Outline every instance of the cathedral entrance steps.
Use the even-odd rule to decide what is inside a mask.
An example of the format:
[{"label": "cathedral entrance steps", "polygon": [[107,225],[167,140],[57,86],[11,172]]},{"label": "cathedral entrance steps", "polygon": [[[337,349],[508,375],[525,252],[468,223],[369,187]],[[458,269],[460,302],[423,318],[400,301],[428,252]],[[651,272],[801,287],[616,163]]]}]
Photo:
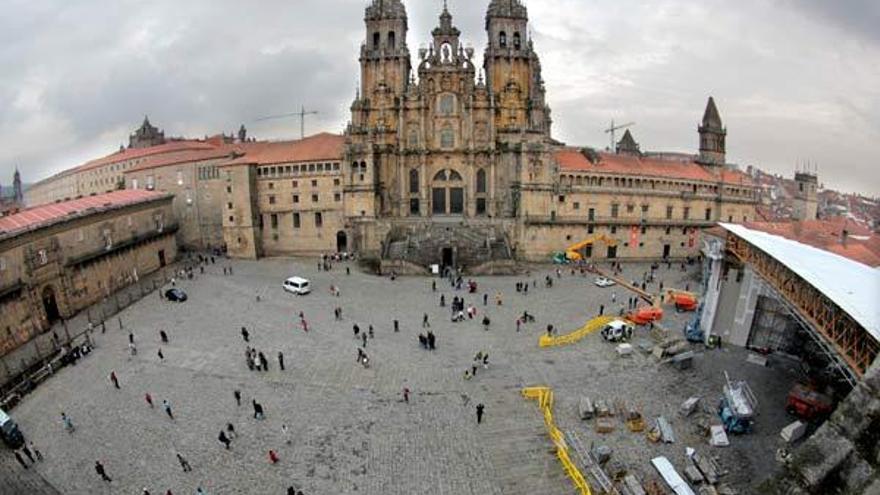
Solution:
[{"label": "cathedral entrance steps", "polygon": [[382,258],[388,261],[403,261],[424,267],[432,265],[449,266],[470,268],[494,261],[512,261],[512,254],[506,234],[498,227],[491,225],[467,225],[458,220],[457,222],[418,223],[395,225],[387,236]]}]

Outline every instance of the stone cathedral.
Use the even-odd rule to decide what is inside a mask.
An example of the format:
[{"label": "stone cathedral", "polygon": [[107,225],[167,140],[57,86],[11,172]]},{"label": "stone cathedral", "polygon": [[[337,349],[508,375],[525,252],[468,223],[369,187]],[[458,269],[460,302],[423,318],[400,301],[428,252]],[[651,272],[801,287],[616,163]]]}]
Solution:
[{"label": "stone cathedral", "polygon": [[591,246],[582,254],[595,259],[616,258],[639,259],[681,258],[698,254],[700,230],[719,221],[747,221],[754,218],[758,194],[748,177],[726,163],[726,129],[711,97],[696,131],[699,153],[643,152],[630,131],[611,149],[570,146],[554,140],[540,59],[529,33],[528,10],[520,0],[490,0],[485,19],[488,40],[481,68],[475,65],[474,49],[466,47],[445,3],[427,46],[414,56],[407,45],[408,19],[402,0],[372,0],[365,10],[365,35],[359,51],[360,83],[344,135],[321,134],[293,142],[242,146],[236,159],[220,165],[227,182],[223,226],[225,244],[232,256],[251,257],[356,251],[400,271],[419,270],[434,264],[489,270],[516,260],[549,260],[552,253],[591,236],[603,235],[618,242]]}]

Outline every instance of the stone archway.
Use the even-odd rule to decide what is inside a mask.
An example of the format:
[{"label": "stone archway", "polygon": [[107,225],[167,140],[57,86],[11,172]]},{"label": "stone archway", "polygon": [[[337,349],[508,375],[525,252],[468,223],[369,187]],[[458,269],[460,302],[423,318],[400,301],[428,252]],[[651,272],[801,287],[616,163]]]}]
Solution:
[{"label": "stone archway", "polygon": [[51,286],[47,286],[42,290],[41,298],[48,323],[51,325],[62,318],[61,317],[54,288]]},{"label": "stone archway", "polygon": [[345,231],[338,231],[336,235],[336,245],[338,253],[347,252],[348,250],[348,237]]}]

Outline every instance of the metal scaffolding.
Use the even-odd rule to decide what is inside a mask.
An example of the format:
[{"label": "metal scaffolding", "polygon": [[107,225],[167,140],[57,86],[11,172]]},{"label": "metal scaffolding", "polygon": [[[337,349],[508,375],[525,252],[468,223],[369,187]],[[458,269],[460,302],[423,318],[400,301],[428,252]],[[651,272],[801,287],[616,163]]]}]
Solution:
[{"label": "metal scaffolding", "polygon": [[727,235],[727,250],[743,263],[748,265],[771,287],[775,290],[794,316],[805,324],[805,328],[814,329],[821,337],[819,344],[833,348],[835,357],[842,361],[857,379],[861,378],[880,353],[880,343],[864,328],[834,302],[779,261],[728,230]]}]

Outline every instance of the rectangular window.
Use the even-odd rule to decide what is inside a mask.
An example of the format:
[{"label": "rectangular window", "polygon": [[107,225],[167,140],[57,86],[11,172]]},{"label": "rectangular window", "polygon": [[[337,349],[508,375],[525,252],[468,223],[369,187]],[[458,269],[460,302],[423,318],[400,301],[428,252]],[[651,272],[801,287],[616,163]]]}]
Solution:
[{"label": "rectangular window", "polygon": [[227,202],[227,209],[233,209],[233,203],[229,202],[228,204]]},{"label": "rectangular window", "polygon": [[270,195],[268,199],[269,199],[269,204],[275,204],[276,200],[275,196],[274,195]]},{"label": "rectangular window", "polygon": [[589,234],[593,234],[594,232],[594,227],[593,225],[589,225],[587,229],[587,233]]},{"label": "rectangular window", "polygon": [[580,208],[580,203],[578,202],[574,202],[573,205],[573,209],[575,210],[579,210]]},{"label": "rectangular window", "polygon": [[297,188],[298,186],[298,181],[292,181],[292,186],[293,188]]},{"label": "rectangular window", "polygon": [[234,218],[233,216],[229,216],[228,219],[229,223],[234,223]]},{"label": "rectangular window", "polygon": [[632,213],[634,210],[634,205],[630,204],[628,204],[627,207],[627,213]]},{"label": "rectangular window", "polygon": [[642,226],[641,229],[641,233],[642,235],[646,234],[646,230],[647,230],[645,226]]},{"label": "rectangular window", "polygon": [[319,163],[318,165],[317,163],[317,172],[323,172],[324,170],[324,165],[323,163]]},{"label": "rectangular window", "polygon": [[226,192],[231,194],[232,192],[232,186],[227,186],[226,188]]},{"label": "rectangular window", "polygon": [[336,178],[335,178],[333,182],[333,185],[336,186],[340,186],[340,179]]},{"label": "rectangular window", "polygon": [[589,208],[588,213],[588,220],[590,221],[594,221],[595,219],[595,208]]},{"label": "rectangular window", "polygon": [[315,170],[315,164],[313,163],[308,165],[308,171],[310,172],[314,172]]},{"label": "rectangular window", "polygon": [[270,190],[274,189],[274,184],[273,182],[269,182],[268,185],[268,189],[270,189]]},{"label": "rectangular window", "polygon": [[311,186],[314,187],[318,187],[318,181],[316,180],[312,180],[311,182]]},{"label": "rectangular window", "polygon": [[476,214],[479,216],[485,216],[487,212],[487,206],[485,198],[476,198]]},{"label": "rectangular window", "polygon": [[338,163],[334,163],[333,166],[333,170],[335,171],[339,171],[340,167],[340,164]]},{"label": "rectangular window", "polygon": [[322,213],[320,212],[316,212],[315,215],[315,224],[316,228],[321,228],[323,225],[323,220]]},{"label": "rectangular window", "polygon": [[705,211],[705,220],[707,221],[711,220],[712,210],[711,208],[707,208]]},{"label": "rectangular window", "polygon": [[689,219],[690,207],[684,207],[683,210],[683,218],[684,220],[688,220]]},{"label": "rectangular window", "polygon": [[560,195],[559,198],[559,203],[564,203],[565,201],[565,197],[564,195]]},{"label": "rectangular window", "polygon": [[611,234],[616,234],[617,232],[617,226],[612,226],[611,229]]},{"label": "rectangular window", "polygon": [[270,217],[270,224],[272,229],[277,229],[278,227],[278,215],[276,214],[271,214]]},{"label": "rectangular window", "polygon": [[420,203],[419,198],[411,198],[409,204],[410,202],[410,215],[416,216],[420,215]]},{"label": "rectangular window", "polygon": [[667,206],[666,211],[666,219],[672,219],[673,215],[673,206]]},{"label": "rectangular window", "polygon": [[665,233],[666,235],[670,235],[671,233],[671,227],[666,227]]},{"label": "rectangular window", "polygon": [[611,217],[614,218],[618,218],[619,206],[618,204],[612,204],[611,207]]},{"label": "rectangular window", "polygon": [[313,203],[317,203],[319,201],[319,197],[318,194],[312,194],[312,201]]},{"label": "rectangular window", "polygon": [[336,202],[340,202],[341,200],[341,194],[339,193],[334,193],[334,201]]},{"label": "rectangular window", "polygon": [[644,218],[647,216],[649,209],[649,205],[642,205],[641,208],[642,218]]},{"label": "rectangular window", "polygon": [[293,197],[293,203],[295,204],[299,203],[299,195],[294,194]]},{"label": "rectangular window", "polygon": [[300,213],[293,213],[293,228],[298,229],[301,227]]}]

